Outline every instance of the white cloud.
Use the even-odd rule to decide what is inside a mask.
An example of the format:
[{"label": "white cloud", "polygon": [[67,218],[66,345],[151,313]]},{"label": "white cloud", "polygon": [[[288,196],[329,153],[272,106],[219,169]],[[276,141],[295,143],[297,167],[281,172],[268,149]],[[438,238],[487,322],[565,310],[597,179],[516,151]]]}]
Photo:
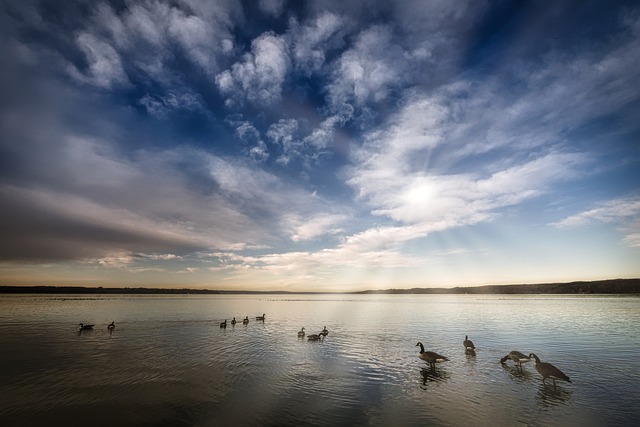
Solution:
[{"label": "white cloud", "polygon": [[382,25],[376,25],[360,33],[353,47],[343,53],[335,65],[332,81],[328,86],[328,99],[333,112],[342,111],[343,105],[348,104],[363,106],[370,102],[377,103],[386,99],[392,90],[405,84],[407,77],[406,73],[408,64],[404,50],[394,42],[390,28]]},{"label": "white cloud", "polygon": [[281,145],[285,154],[294,149],[294,146],[296,142],[296,134],[299,128],[298,120],[293,119],[281,119],[276,123],[272,124],[267,132],[267,136],[275,143]]},{"label": "white cloud", "polygon": [[230,70],[226,70],[216,76],[216,84],[221,92],[230,97],[228,101],[232,106],[234,102],[240,102],[244,99],[260,106],[268,106],[280,100],[284,83],[291,67],[288,50],[288,45],[284,39],[272,33],[266,33],[253,40],[251,47],[251,52],[244,55],[242,62],[235,63]]},{"label": "white cloud", "polygon": [[337,235],[345,230],[337,226],[348,218],[344,215],[335,215],[324,213],[321,215],[311,216],[289,215],[285,215],[285,221],[289,223],[292,230],[291,240],[294,242],[302,242],[329,235]]},{"label": "white cloud", "polygon": [[472,161],[473,166],[466,171],[450,172],[447,163],[433,163],[433,155],[443,148],[450,150],[475,141],[449,139],[450,129],[457,125],[456,106],[437,95],[429,96],[414,96],[389,122],[385,128],[369,133],[363,146],[354,151],[355,165],[347,170],[347,183],[353,187],[358,197],[369,205],[372,213],[409,226],[375,229],[350,237],[354,241],[395,239],[399,242],[424,236],[431,232],[491,220],[504,208],[550,191],[552,186],[576,175],[578,166],[584,162],[583,156],[552,151],[523,159],[506,151],[502,162],[485,164],[478,162],[470,153],[463,157],[459,152],[457,161]]},{"label": "white cloud", "polygon": [[634,232],[625,236],[623,240],[627,245],[631,247],[640,248],[640,232]]},{"label": "white cloud", "polygon": [[127,84],[128,80],[122,64],[121,58],[117,51],[108,43],[99,39],[88,33],[82,33],[77,37],[76,42],[85,55],[88,63],[88,75],[86,77],[75,68],[70,66],[69,70],[72,75],[81,80],[103,88],[110,88],[113,86]]},{"label": "white cloud", "polygon": [[249,156],[254,160],[258,162],[265,162],[270,156],[268,148],[266,144],[262,139],[260,132],[251,122],[241,119],[241,115],[239,118],[235,118],[232,116],[225,121],[235,128],[235,133],[236,137],[249,146],[248,151]]},{"label": "white cloud", "polygon": [[292,57],[297,68],[307,75],[320,71],[325,64],[327,52],[342,45],[342,39],[346,32],[348,25],[348,20],[336,14],[328,12],[324,12],[313,18],[313,20],[305,25],[299,25],[296,21],[292,21],[292,27],[290,33]]},{"label": "white cloud", "polygon": [[171,111],[177,110],[198,111],[205,111],[202,98],[199,94],[187,91],[182,93],[175,91],[170,91],[164,96],[154,96],[147,94],[139,100],[139,104],[145,107],[148,113],[156,118],[163,119],[167,117]]},{"label": "white cloud", "polygon": [[636,221],[640,220],[640,199],[636,198],[623,198],[619,199],[614,199],[603,203],[598,207],[570,216],[554,224],[559,227],[571,227],[587,225],[587,224],[600,222],[603,223],[618,223],[623,222]]},{"label": "white cloud", "polygon": [[[219,73],[219,58],[229,53],[233,47],[233,38],[230,32],[231,22],[230,15],[234,13],[233,2],[218,2],[214,5],[208,6],[196,2],[184,1],[190,3],[188,8],[165,1],[142,1],[128,4],[126,8],[116,13],[109,5],[102,3],[96,5],[90,26],[82,33],[85,40],[78,40],[78,45],[98,68],[107,68],[110,63],[112,71],[103,74],[115,76],[116,62],[116,55],[127,68],[142,72],[152,79],[166,86],[182,79],[182,70],[175,67],[176,53],[185,57],[203,73],[212,77]],[[104,77],[97,82],[106,82]]]},{"label": "white cloud", "polygon": [[625,236],[623,240],[626,244],[632,247],[640,247],[640,198],[633,197],[613,199],[602,203],[597,207],[568,217],[551,225],[561,228],[577,227],[600,223],[611,224],[615,225]]}]

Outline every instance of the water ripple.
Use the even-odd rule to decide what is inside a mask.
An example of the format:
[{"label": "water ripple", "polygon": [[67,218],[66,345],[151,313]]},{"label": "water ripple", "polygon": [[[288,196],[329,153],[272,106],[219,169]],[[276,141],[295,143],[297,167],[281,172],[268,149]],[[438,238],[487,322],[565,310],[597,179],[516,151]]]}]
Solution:
[{"label": "water ripple", "polygon": [[[483,298],[462,296],[401,296],[296,298],[222,297],[194,298],[24,298],[0,299],[0,340],[9,351],[0,352],[0,363],[5,366],[0,383],[0,421],[4,425],[43,425],[73,419],[82,424],[125,425],[301,425],[486,425],[502,419],[507,425],[631,425],[638,417],[640,369],[639,347],[640,299]],[[534,353],[557,366],[572,378],[573,384],[545,385],[531,363],[518,370],[511,363],[500,364],[499,359],[512,349]],[[417,341],[451,359],[432,369],[418,357]],[[330,334],[318,343],[296,337],[302,326],[309,333],[317,333],[326,325]],[[477,344],[476,356],[465,354],[462,341],[467,334]],[[250,316],[250,324],[218,327],[222,320]],[[77,332],[79,321],[96,323],[94,331]],[[527,322],[511,322],[526,311]],[[116,329],[110,333],[105,326],[115,319]],[[253,320],[263,313],[267,313],[264,323]]]}]

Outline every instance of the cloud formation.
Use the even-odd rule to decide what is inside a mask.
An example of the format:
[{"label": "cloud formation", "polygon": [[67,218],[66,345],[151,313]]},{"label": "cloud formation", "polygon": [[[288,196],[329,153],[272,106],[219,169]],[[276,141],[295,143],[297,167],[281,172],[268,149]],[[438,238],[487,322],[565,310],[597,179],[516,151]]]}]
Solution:
[{"label": "cloud formation", "polygon": [[[602,270],[597,276],[638,276],[640,262],[638,220],[638,124],[640,49],[640,9],[632,2],[612,6],[593,1],[580,2],[581,14],[575,15],[575,1],[544,7],[531,3],[497,3],[332,1],[293,3],[280,0],[242,1],[156,0],[81,3],[27,0],[0,4],[0,38],[6,58],[0,65],[0,233],[0,272],[18,283],[43,282],[49,267],[63,280],[121,284],[126,279],[150,284],[259,289],[281,287],[291,290],[418,286],[425,283],[481,284],[472,280],[551,281],[558,277],[584,279],[569,248],[571,240],[582,232],[581,259]],[[559,246],[566,250],[542,272],[519,278],[516,271],[540,271],[533,262]],[[477,263],[478,253],[492,260],[496,272]]]}]

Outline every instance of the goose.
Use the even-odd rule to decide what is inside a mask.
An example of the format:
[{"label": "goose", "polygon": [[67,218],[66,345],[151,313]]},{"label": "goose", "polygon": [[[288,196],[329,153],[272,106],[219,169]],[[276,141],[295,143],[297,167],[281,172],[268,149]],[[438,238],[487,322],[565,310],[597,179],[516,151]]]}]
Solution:
[{"label": "goose", "polygon": [[304,337],[305,335],[304,329],[305,329],[303,326],[302,328],[298,333],[298,337]]},{"label": "goose", "polygon": [[325,337],[327,336],[329,332],[326,327],[325,325],[323,329],[320,333],[320,335],[321,335]]},{"label": "goose", "polygon": [[430,368],[435,368],[435,363],[437,363],[450,360],[448,358],[431,351],[424,351],[424,347],[422,343],[418,342],[415,346],[420,346],[420,352],[419,357],[423,360],[427,362],[432,367]]},{"label": "goose", "polygon": [[544,384],[547,378],[553,379],[552,380],[555,388],[556,384],[555,379],[563,380],[571,383],[570,378],[552,364],[540,361],[539,357],[535,353],[530,353],[529,358],[534,358],[534,365],[536,369],[543,377],[543,382]]},{"label": "goose", "polygon": [[227,324],[227,320],[225,318],[225,321],[220,323],[220,328],[226,328]]},{"label": "goose", "polygon": [[522,368],[522,363],[530,362],[531,358],[522,353],[518,351],[513,350],[508,354],[502,358],[501,357],[500,363],[504,364],[507,360],[511,360],[514,361],[517,367]]},{"label": "goose", "polygon": [[323,337],[319,334],[312,334],[307,336],[308,340],[312,341],[316,341],[321,339]]},{"label": "goose", "polygon": [[235,317],[234,316],[231,322],[232,325],[235,325],[237,322]]},{"label": "goose", "polygon": [[249,320],[247,315],[244,320],[243,318],[243,324],[245,325],[249,323]]},{"label": "goose", "polygon": [[465,339],[463,342],[463,344],[465,348],[465,350],[475,350],[475,348],[474,343],[470,340],[469,340],[467,335],[465,335]]},{"label": "goose", "polygon": [[260,321],[264,321],[265,319],[265,314],[261,315],[263,316],[258,316],[257,315],[256,320]]},{"label": "goose", "polygon": [[108,326],[108,330],[111,331],[115,329],[115,324],[113,320]]},{"label": "goose", "polygon": [[79,323],[79,329],[82,330],[89,330],[93,329],[94,325],[92,324],[87,324]]}]

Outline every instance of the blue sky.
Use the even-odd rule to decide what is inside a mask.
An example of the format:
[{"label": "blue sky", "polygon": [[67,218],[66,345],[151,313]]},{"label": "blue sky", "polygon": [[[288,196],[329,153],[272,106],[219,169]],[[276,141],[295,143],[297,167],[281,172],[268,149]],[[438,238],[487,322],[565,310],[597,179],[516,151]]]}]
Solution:
[{"label": "blue sky", "polygon": [[0,284],[19,285],[143,286],[265,290],[323,291],[568,281],[640,276],[640,8],[636,2],[566,1],[231,1],[0,1],[0,90]]}]

